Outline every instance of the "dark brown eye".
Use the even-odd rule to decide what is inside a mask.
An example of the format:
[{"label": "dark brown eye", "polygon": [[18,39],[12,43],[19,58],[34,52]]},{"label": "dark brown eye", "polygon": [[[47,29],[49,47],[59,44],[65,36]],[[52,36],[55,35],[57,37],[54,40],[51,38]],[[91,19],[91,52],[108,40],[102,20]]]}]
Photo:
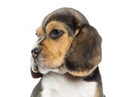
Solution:
[{"label": "dark brown eye", "polygon": [[50,36],[52,39],[56,39],[61,37],[63,35],[63,31],[56,29],[55,29],[50,32]]}]

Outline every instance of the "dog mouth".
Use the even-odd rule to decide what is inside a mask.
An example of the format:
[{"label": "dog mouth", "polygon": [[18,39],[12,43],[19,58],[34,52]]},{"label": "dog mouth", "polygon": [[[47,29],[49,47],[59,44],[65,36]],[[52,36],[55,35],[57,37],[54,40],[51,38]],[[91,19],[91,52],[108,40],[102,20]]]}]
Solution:
[{"label": "dog mouth", "polygon": [[39,71],[38,67],[34,58],[32,56],[31,58],[31,69],[34,73],[38,73]]},{"label": "dog mouth", "polygon": [[34,73],[38,73],[38,72],[42,73],[41,70],[42,69],[47,68],[47,66],[46,68],[44,64],[43,66],[43,62],[37,58],[33,58],[32,56],[31,61],[31,68]]},{"label": "dog mouth", "polygon": [[36,58],[32,58],[31,63],[32,63],[31,66],[31,70],[35,73],[47,74],[47,73],[51,72],[55,72],[61,74],[67,73],[66,72],[66,68],[65,70],[63,62],[60,66],[52,67],[46,66],[45,62],[44,64],[42,57],[41,59]]}]

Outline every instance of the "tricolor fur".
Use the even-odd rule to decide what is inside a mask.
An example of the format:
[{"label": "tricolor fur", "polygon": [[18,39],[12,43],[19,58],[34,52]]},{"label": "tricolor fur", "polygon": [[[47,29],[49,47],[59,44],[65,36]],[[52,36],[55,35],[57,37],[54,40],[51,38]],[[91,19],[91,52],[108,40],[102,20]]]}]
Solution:
[{"label": "tricolor fur", "polygon": [[100,75],[98,67],[98,65],[101,60],[101,44],[102,40],[96,29],[89,24],[87,20],[84,16],[83,14],[76,10],[71,8],[61,8],[51,13],[47,16],[45,18],[42,23],[42,25],[38,28],[36,33],[38,37],[35,48],[32,51],[32,58],[31,73],[34,78],[41,77],[41,79],[33,91],[31,97],[104,97],[103,95],[102,84]]}]

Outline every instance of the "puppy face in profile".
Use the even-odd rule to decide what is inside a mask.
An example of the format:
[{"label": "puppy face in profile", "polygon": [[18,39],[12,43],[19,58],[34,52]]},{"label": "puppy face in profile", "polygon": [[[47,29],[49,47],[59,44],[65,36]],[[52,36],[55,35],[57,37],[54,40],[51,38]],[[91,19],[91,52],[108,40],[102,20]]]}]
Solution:
[{"label": "puppy face in profile", "polygon": [[87,76],[95,70],[101,60],[101,38],[94,27],[90,26],[90,25],[85,17],[79,12],[71,8],[61,8],[51,13],[47,16],[45,18],[43,21],[41,26],[37,28],[36,34],[38,37],[38,39],[36,43],[36,47],[31,51],[32,53],[32,60],[31,71],[32,75],[34,78],[39,77],[42,75],[40,74],[45,74],[51,71],[54,72],[62,73],[66,73],[66,72],[74,76]]}]

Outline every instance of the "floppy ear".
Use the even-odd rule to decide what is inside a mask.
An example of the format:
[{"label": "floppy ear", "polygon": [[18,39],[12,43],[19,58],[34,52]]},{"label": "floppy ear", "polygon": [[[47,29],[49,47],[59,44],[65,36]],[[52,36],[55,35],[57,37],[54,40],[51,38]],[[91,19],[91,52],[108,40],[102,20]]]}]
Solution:
[{"label": "floppy ear", "polygon": [[65,65],[68,72],[74,76],[86,76],[93,72],[96,68],[101,60],[101,42],[102,40],[100,36],[97,32],[96,29],[89,25],[83,25],[83,26],[79,28],[79,32],[78,33],[74,38],[73,43],[72,43],[70,48],[67,53],[65,59]]},{"label": "floppy ear", "polygon": [[33,78],[38,78],[42,77],[42,74],[38,72],[39,73],[34,73],[31,68],[31,74]]}]

